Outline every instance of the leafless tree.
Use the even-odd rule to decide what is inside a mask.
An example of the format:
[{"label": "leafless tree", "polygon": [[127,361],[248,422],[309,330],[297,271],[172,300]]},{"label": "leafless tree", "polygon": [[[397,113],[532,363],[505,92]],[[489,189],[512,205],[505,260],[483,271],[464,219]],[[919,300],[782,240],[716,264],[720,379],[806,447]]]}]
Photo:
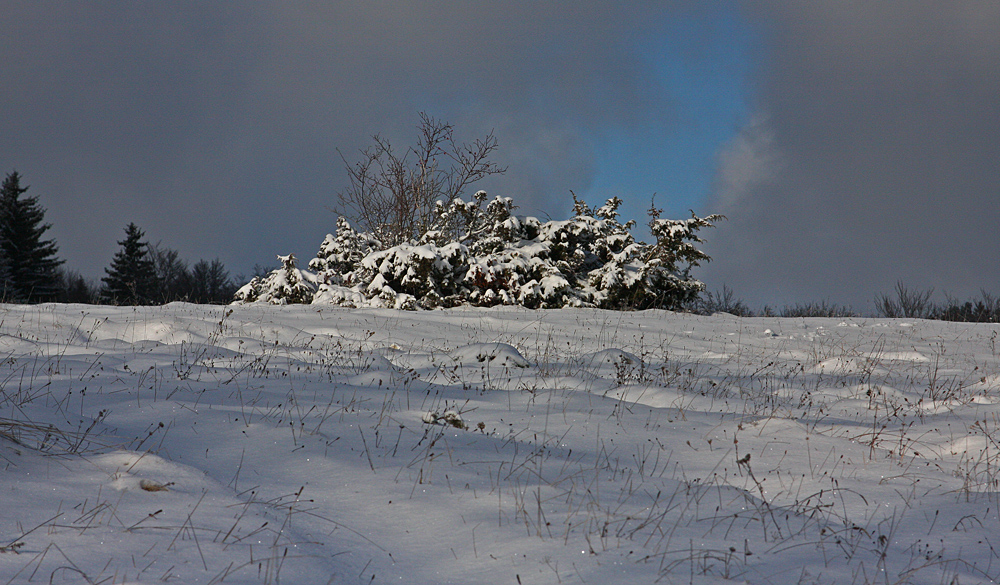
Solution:
[{"label": "leafless tree", "polygon": [[879,316],[890,318],[932,318],[938,310],[934,303],[930,302],[930,298],[933,293],[933,289],[922,290],[909,289],[899,280],[896,285],[896,300],[886,294],[882,294],[876,297],[875,302],[876,310]]},{"label": "leafless tree", "polygon": [[490,161],[490,157],[497,147],[497,141],[492,131],[484,137],[469,143],[456,143],[452,125],[421,112],[418,143],[399,154],[386,139],[378,135],[373,136],[374,144],[360,152],[361,160],[351,165],[341,152],[351,185],[338,194],[338,212],[357,228],[371,233],[387,247],[419,238],[431,223],[436,201],[450,201],[460,196],[472,184],[490,175],[502,174],[507,170]]}]

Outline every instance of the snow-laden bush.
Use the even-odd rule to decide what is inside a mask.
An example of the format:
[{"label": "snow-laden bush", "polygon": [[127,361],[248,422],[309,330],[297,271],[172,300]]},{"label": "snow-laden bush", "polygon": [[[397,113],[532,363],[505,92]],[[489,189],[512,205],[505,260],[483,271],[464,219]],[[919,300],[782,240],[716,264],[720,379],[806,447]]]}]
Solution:
[{"label": "snow-laden bush", "polygon": [[316,289],[316,274],[298,269],[294,255],[277,256],[282,266],[263,278],[256,277],[235,292],[234,299],[235,303],[251,303],[256,302],[280,305],[289,304],[307,304],[312,302]]},{"label": "snow-laden bush", "polygon": [[436,204],[431,226],[419,240],[386,247],[370,234],[354,230],[344,218],[338,220],[336,234],[328,234],[306,272],[295,268],[293,257],[281,257],[284,266],[264,279],[255,279],[238,291],[235,302],[324,303],[355,307],[433,308],[469,304],[481,306],[518,305],[533,308],[584,306],[617,309],[665,308],[675,310],[696,298],[705,286],[690,275],[690,268],[710,259],[694,245],[703,241],[695,233],[703,227],[711,227],[721,216],[675,220],[660,219],[657,209],[651,209],[649,227],[656,241],[652,245],[636,241],[631,232],[636,222],[619,223],[618,210],[623,201],[615,197],[594,210],[574,196],[573,217],[567,220],[543,222],[533,217],[515,217],[513,201],[499,196],[487,202],[486,192],[478,191],[470,202],[460,199]]},{"label": "snow-laden bush", "polygon": [[381,243],[366,233],[360,233],[353,229],[344,217],[339,217],[337,221],[337,230],[336,235],[328,234],[322,243],[316,257],[309,262],[308,266],[313,272],[325,274],[327,278],[334,279],[336,284],[344,284],[343,280],[337,280],[342,275],[348,274],[369,254],[382,248]]}]

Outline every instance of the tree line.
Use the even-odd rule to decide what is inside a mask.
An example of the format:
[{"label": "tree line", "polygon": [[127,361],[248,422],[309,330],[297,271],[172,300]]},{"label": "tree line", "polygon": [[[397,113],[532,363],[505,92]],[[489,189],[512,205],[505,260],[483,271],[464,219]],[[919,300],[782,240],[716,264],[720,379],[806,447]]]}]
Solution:
[{"label": "tree line", "polygon": [[22,186],[22,177],[16,170],[6,175],[0,188],[0,302],[34,303],[53,302],[128,305],[150,305],[178,301],[221,304],[231,302],[237,286],[220,260],[200,260],[192,265],[180,258],[177,251],[158,244],[149,244],[143,231],[132,222],[125,227],[125,236],[99,284],[89,282],[79,273],[64,268],[64,260],[58,258],[58,246],[54,240],[44,238],[51,225],[44,222],[45,209],[40,205],[37,197],[27,195],[28,186]]}]

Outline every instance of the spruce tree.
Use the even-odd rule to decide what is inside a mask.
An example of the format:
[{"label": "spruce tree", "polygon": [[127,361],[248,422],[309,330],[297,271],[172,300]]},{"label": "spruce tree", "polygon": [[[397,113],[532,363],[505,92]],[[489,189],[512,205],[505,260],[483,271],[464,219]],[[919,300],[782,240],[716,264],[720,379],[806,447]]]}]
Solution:
[{"label": "spruce tree", "polygon": [[92,304],[96,303],[99,299],[98,291],[82,275],[77,272],[60,269],[59,273],[61,284],[61,291],[55,302],[64,303],[69,303]]},{"label": "spruce tree", "polygon": [[159,243],[149,247],[150,257],[153,262],[159,284],[159,302],[166,303],[176,301],[191,301],[193,284],[191,272],[186,262],[180,258],[177,250],[168,248]]},{"label": "spruce tree", "polygon": [[153,304],[156,300],[158,288],[158,280],[148,243],[142,240],[144,232],[131,222],[126,228],[126,239],[118,242],[121,248],[115,255],[109,268],[105,269],[107,276],[101,279],[104,284],[101,296],[106,301],[114,304],[135,305]]},{"label": "spruce tree", "polygon": [[215,304],[225,304],[230,302],[237,288],[233,283],[221,260],[215,259],[210,262],[203,259],[194,265],[191,272],[192,284],[191,300],[196,303]]},{"label": "spruce tree", "polygon": [[6,299],[33,303],[38,302],[55,301],[60,292],[60,280],[57,268],[64,262],[56,258],[57,246],[53,240],[42,240],[43,235],[51,226],[43,222],[45,210],[39,205],[36,197],[22,197],[29,188],[21,186],[19,173],[14,171],[7,175],[0,188],[0,264],[2,264],[3,292]]}]

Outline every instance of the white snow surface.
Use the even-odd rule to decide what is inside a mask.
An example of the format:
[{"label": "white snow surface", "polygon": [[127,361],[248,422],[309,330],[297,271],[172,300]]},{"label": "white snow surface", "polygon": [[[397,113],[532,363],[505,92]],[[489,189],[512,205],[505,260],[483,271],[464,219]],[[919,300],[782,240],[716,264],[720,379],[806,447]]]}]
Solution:
[{"label": "white snow surface", "polygon": [[621,313],[584,309],[463,308],[412,312],[320,306],[203,306],[177,303],[158,308],[123,308],[76,305],[0,306],[0,583],[798,583],[988,583],[1000,579],[1000,326],[910,320],[704,317],[660,311]]}]

